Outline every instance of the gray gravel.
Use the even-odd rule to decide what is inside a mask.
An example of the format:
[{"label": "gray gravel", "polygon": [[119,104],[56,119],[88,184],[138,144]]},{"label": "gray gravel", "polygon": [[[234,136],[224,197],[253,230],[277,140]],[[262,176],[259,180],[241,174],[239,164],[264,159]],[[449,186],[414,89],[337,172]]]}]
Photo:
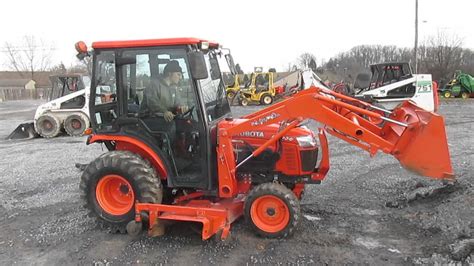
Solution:
[{"label": "gray gravel", "polygon": [[[474,155],[474,99],[442,101],[441,112],[446,118],[448,140],[454,169],[458,179],[456,184],[447,188],[441,182],[419,177],[401,168],[394,158],[381,153],[374,158],[357,148],[330,137],[331,170],[321,185],[311,185],[307,187],[302,203],[304,219],[293,237],[281,240],[265,239],[255,236],[241,218],[232,227],[232,239],[228,244],[202,240],[188,224],[178,223],[168,228],[165,236],[158,238],[141,237],[134,239],[126,235],[114,235],[99,227],[94,219],[88,217],[79,200],[78,186],[81,172],[74,167],[75,163],[88,163],[106,150],[99,145],[85,146],[85,137],[75,138],[64,136],[48,140],[40,138],[27,141],[11,141],[3,140],[19,123],[32,118],[39,101],[17,101],[0,103],[0,229],[0,264],[92,264],[99,265],[144,264],[175,264],[179,265],[226,264],[234,265],[249,264],[425,264],[462,262],[474,263],[472,251],[474,211],[473,167]],[[235,117],[258,110],[259,106],[233,107]],[[317,123],[310,123],[311,129],[316,129]]]}]

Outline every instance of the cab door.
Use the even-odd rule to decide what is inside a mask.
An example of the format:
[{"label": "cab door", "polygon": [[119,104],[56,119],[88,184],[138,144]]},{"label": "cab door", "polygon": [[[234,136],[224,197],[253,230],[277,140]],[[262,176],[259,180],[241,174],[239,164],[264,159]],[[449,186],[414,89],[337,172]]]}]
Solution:
[{"label": "cab door", "polygon": [[[96,50],[94,56],[94,79],[91,85],[91,91],[89,104],[90,116],[91,121],[97,133],[106,133],[117,132],[118,129],[115,123],[120,114],[117,101],[116,82],[116,74],[115,51],[111,50]],[[111,97],[103,97],[106,93]]]},{"label": "cab door", "polygon": [[[206,147],[208,146],[207,135],[205,129],[203,115],[196,92],[195,86],[190,74],[186,50],[184,47],[174,47],[157,48],[127,50],[120,52],[120,57],[126,58],[125,61],[132,62],[119,68],[121,81],[119,86],[123,96],[124,116],[128,119],[136,119],[137,123],[130,123],[121,127],[122,134],[132,134],[146,141],[162,159],[168,167],[167,187],[185,187],[206,189],[209,184],[209,160]],[[175,117],[172,121],[166,121],[164,114],[155,111],[147,103],[151,102],[146,97],[158,97],[166,89],[172,90],[168,97],[178,108],[169,109]],[[168,82],[163,69],[172,61],[177,62],[182,70],[182,78],[179,83],[165,86]],[[157,93],[150,93],[151,90],[157,90]],[[184,113],[178,110],[188,109]]]}]

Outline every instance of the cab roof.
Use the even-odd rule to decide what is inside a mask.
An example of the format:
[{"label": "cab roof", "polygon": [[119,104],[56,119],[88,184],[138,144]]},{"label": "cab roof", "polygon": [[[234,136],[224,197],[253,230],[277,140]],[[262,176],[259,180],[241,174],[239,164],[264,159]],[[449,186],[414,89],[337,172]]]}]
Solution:
[{"label": "cab roof", "polygon": [[206,40],[198,38],[167,38],[163,39],[158,39],[136,40],[114,41],[108,41],[92,42],[92,48],[97,49],[125,48],[141,47],[162,46],[187,45],[193,45],[198,44],[202,42],[208,42],[210,47],[218,47],[218,43],[216,42]]}]

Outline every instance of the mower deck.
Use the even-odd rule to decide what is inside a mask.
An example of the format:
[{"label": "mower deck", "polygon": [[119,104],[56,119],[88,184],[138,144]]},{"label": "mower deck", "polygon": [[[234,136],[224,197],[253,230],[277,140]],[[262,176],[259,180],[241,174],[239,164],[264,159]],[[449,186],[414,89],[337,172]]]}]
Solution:
[{"label": "mower deck", "polygon": [[202,231],[202,239],[207,240],[218,232],[221,239],[225,239],[229,236],[230,225],[242,215],[245,197],[241,196],[233,199],[223,199],[216,202],[212,202],[208,200],[191,200],[179,205],[152,204],[148,203],[137,203],[135,206],[136,215],[135,222],[141,222],[141,218],[140,213],[145,212],[149,213],[149,234],[154,236],[157,227],[161,226],[158,220],[168,220],[183,221],[198,222],[203,224]]}]

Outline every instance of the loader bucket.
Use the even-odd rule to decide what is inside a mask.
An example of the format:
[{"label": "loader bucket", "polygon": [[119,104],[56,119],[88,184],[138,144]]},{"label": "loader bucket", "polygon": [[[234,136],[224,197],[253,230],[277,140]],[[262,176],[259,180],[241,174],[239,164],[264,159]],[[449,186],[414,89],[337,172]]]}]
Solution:
[{"label": "loader bucket", "polygon": [[11,134],[10,133],[6,139],[10,140],[13,139],[29,139],[34,138],[39,136],[35,130],[34,127],[34,123],[32,122],[28,122],[24,123],[21,123]]},{"label": "loader bucket", "polygon": [[409,125],[407,128],[391,123],[386,123],[382,130],[385,138],[395,144],[391,153],[398,159],[403,167],[420,175],[440,179],[454,179],[454,175],[451,163],[443,117],[435,113],[427,111],[415,105],[413,102],[407,101],[402,104],[394,110],[390,118]]}]

